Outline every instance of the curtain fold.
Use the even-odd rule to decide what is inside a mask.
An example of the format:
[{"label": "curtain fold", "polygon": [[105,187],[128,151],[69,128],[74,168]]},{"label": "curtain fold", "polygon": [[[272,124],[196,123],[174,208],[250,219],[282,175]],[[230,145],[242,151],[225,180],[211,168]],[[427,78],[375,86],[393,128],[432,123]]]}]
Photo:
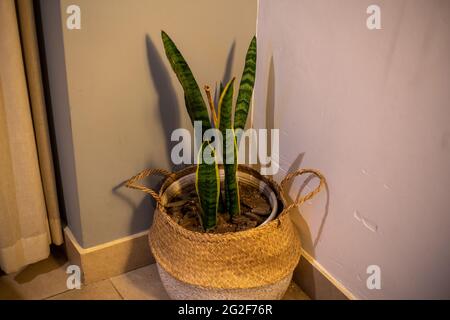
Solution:
[{"label": "curtain fold", "polygon": [[49,254],[49,244],[54,243],[58,245],[63,242],[52,159],[39,59],[32,0],[0,0],[0,178],[0,268],[7,273],[18,271],[22,267],[46,258]]}]

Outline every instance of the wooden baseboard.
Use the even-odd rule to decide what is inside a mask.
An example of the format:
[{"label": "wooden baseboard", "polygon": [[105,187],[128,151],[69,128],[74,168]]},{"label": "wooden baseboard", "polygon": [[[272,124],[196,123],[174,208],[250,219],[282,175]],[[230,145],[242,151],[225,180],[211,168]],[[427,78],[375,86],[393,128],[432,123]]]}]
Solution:
[{"label": "wooden baseboard", "polygon": [[311,299],[316,300],[356,300],[355,296],[338,281],[334,278],[313,258],[305,251],[303,251],[302,256],[298,265],[294,272],[293,279]]},{"label": "wooden baseboard", "polygon": [[80,266],[83,276],[83,282],[87,284],[112,277],[141,267],[155,262],[148,245],[148,232],[146,231],[96,246],[88,248],[82,248],[77,241],[67,226],[64,231],[66,250],[70,263]]}]

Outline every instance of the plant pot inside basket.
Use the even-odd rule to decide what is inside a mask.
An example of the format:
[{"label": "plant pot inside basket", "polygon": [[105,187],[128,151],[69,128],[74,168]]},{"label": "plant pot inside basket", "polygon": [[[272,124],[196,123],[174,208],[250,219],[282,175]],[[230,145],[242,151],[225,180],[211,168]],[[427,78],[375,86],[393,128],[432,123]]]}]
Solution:
[{"label": "plant pot inside basket", "polygon": [[[257,177],[250,170],[238,170],[239,189],[241,206],[241,215],[236,217],[232,217],[222,210],[218,215],[218,225],[209,232],[220,233],[241,231],[263,225],[275,218],[279,212],[279,208],[277,194],[265,181]],[[169,216],[182,226],[192,231],[202,232],[201,220],[199,216],[200,206],[199,208],[198,198],[195,187],[196,172],[191,172],[175,180],[165,188],[161,196],[161,202]],[[223,168],[219,168],[219,174],[223,190],[223,186],[225,173]]]}]

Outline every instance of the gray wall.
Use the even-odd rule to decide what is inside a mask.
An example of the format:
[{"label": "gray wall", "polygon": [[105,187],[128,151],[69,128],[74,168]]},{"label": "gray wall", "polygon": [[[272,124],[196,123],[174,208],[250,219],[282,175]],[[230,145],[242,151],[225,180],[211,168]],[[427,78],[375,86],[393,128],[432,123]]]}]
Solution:
[{"label": "gray wall", "polygon": [[[358,0],[333,1],[301,0],[262,0],[259,5],[258,26],[258,78],[256,92],[255,126],[280,128],[281,144],[280,148],[281,168],[279,179],[287,171],[302,167],[313,167],[321,169],[328,180],[329,189],[302,207],[302,217],[297,212],[293,216],[300,231],[304,247],[327,270],[359,298],[450,298],[450,196],[450,89],[450,2],[433,0],[374,1]],[[382,30],[371,31],[366,28],[366,8],[374,2],[381,7]],[[381,267],[381,290],[370,290],[366,288],[367,266],[373,264]],[[295,197],[300,184],[291,187],[291,196]]]},{"label": "gray wall", "polygon": [[[233,75],[240,76],[248,43],[255,32],[256,12],[256,0],[209,1],[205,0],[186,1],[182,0],[85,0],[71,1],[41,0],[53,111],[69,227],[83,247],[89,247],[142,231],[149,227],[154,206],[147,195],[123,187],[124,181],[144,168],[171,168],[170,153],[170,133],[177,127],[191,128],[185,108],[181,88],[165,58],[160,38],[161,28],[171,35],[188,61],[200,85],[208,84],[214,86],[215,82]],[[74,3],[81,7],[81,30],[66,29],[66,7]]]}]

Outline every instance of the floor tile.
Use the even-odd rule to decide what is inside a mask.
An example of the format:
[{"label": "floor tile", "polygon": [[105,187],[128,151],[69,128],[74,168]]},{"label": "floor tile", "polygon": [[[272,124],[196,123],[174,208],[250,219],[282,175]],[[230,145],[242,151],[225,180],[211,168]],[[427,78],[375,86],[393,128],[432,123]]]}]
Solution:
[{"label": "floor tile", "polygon": [[291,283],[289,286],[287,291],[282,299],[283,300],[310,300],[310,299],[301,289],[295,282],[291,282]]},{"label": "floor tile", "polygon": [[[67,261],[63,253],[56,251],[47,259],[29,266],[17,273],[6,275],[4,274],[0,275],[0,300],[7,299],[42,299],[65,300],[118,300],[122,299],[137,300],[149,300],[169,299],[169,298],[162,284],[155,264],[149,265],[115,277],[84,286],[80,289],[68,290],[66,284],[67,278],[66,269],[68,265]],[[283,299],[288,300],[309,300],[309,297],[292,281]]]},{"label": "floor tile", "polygon": [[155,264],[153,264],[148,266],[140,268],[118,276],[111,278],[111,280],[115,287],[123,298],[127,300],[149,300],[170,299],[165,290],[162,284]]},{"label": "floor tile", "polygon": [[55,251],[48,259],[27,266],[22,271],[11,274],[4,274],[0,276],[0,300],[16,300],[27,299],[40,300],[57,294],[67,290],[66,282],[67,278],[66,269],[68,262],[62,251]]},{"label": "floor tile", "polygon": [[[155,264],[147,266],[110,279],[117,290],[124,299],[137,300],[151,299],[152,300],[165,299],[169,299],[169,298],[162,284]],[[286,300],[310,300],[310,298],[302,291],[299,286],[292,281],[283,299]]]},{"label": "floor tile", "polygon": [[112,284],[110,280],[107,279],[94,283],[84,286],[80,289],[73,289],[49,298],[49,300],[121,300],[121,297]]}]

